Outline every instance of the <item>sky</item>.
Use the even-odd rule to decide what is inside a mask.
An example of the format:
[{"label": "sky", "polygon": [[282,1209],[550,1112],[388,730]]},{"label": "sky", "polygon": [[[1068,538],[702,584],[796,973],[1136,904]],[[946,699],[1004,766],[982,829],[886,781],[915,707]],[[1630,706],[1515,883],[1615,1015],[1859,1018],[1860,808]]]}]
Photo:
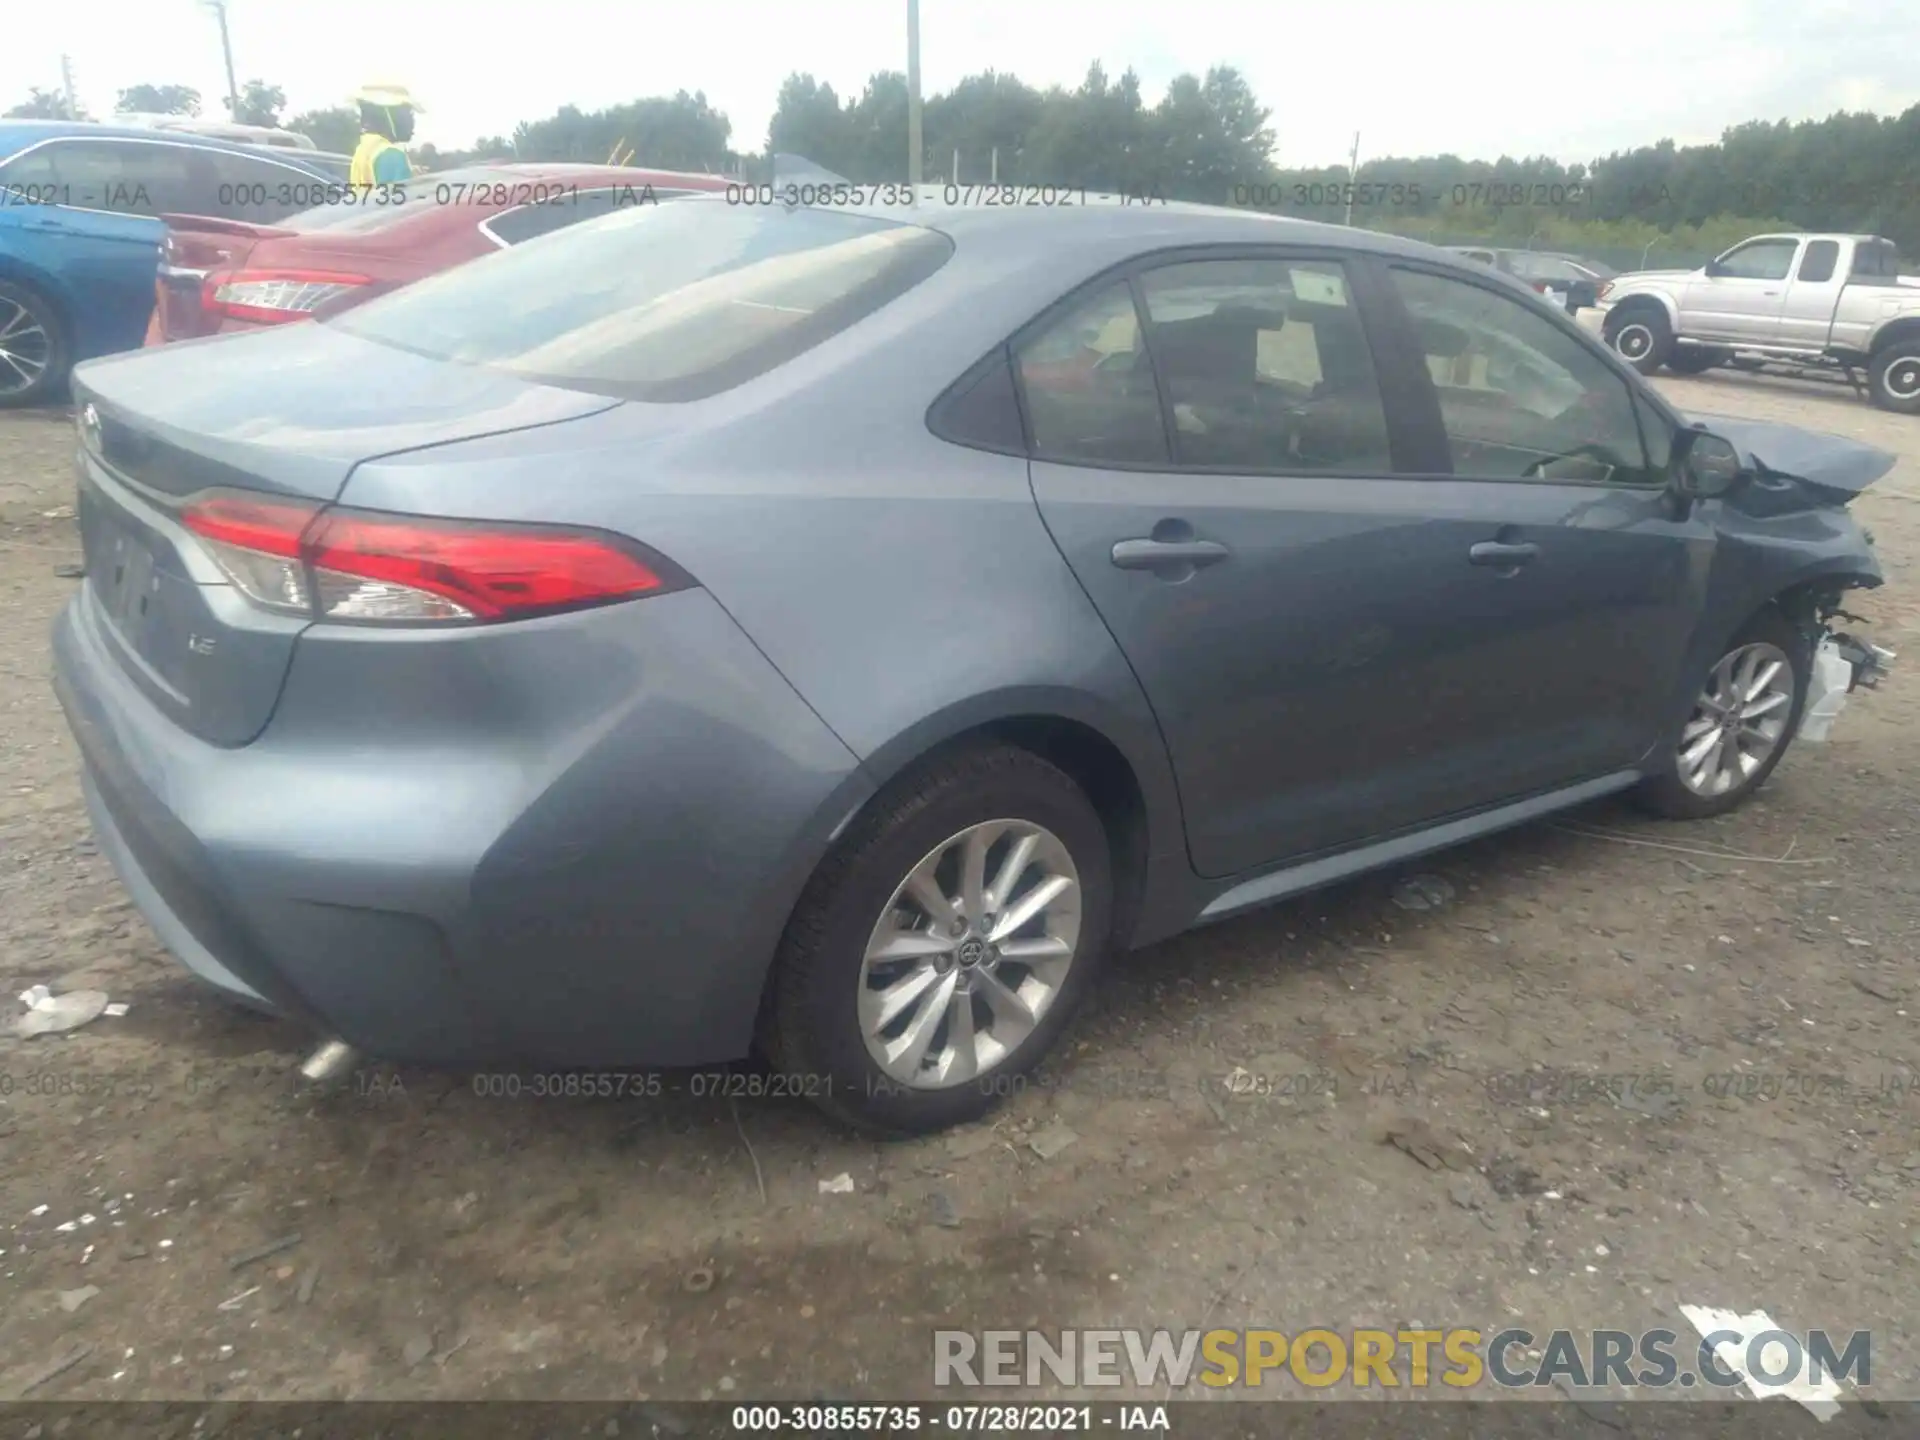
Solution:
[{"label": "sky", "polygon": [[[1682,144],[1709,141],[1742,120],[1819,118],[1840,109],[1896,113],[1920,100],[1920,0],[1464,0],[1353,0],[1305,5],[1271,0],[920,0],[924,94],[935,95],[968,74],[994,68],[1036,85],[1077,85],[1094,59],[1115,76],[1132,66],[1152,103],[1174,76],[1224,62],[1239,67],[1268,108],[1282,167],[1344,163],[1357,130],[1363,156],[1453,153],[1470,158],[1545,154],[1570,163],[1669,137]],[[237,75],[281,85],[292,113],[341,103],[363,83],[404,83],[424,105],[416,139],[455,148],[574,103],[586,110],[651,95],[700,90],[732,121],[735,150],[760,150],[781,80],[803,70],[853,96],[876,69],[905,69],[906,0],[624,0],[227,0]],[[180,83],[199,88],[212,115],[225,88],[216,20],[199,0],[14,0],[0,48],[0,109],[60,84],[62,53],[70,57],[81,104],[104,117],[125,85]]]}]

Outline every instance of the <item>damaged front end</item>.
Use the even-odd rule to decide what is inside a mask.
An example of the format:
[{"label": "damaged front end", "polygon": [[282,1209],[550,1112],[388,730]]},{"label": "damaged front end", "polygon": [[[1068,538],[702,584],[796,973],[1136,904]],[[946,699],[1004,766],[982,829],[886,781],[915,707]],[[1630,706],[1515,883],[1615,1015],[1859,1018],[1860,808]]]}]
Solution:
[{"label": "damaged front end", "polygon": [[1851,502],[1895,467],[1897,456],[1860,442],[1783,425],[1724,416],[1695,416],[1696,423],[1731,443],[1739,451],[1743,483],[1726,495],[1718,524],[1729,581],[1748,597],[1727,596],[1736,608],[1754,594],[1775,596],[1806,637],[1812,653],[1810,684],[1797,737],[1812,744],[1823,742],[1853,690],[1877,688],[1897,657],[1856,631],[1870,622],[1842,607],[1848,592],[1877,587],[1883,579],[1870,536],[1847,510]]}]

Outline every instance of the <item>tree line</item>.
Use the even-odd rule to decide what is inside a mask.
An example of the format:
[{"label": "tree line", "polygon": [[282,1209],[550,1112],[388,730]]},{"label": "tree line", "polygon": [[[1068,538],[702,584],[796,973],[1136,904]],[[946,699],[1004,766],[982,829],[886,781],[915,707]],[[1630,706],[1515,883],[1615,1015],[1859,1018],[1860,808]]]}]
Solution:
[{"label": "tree line", "polygon": [[[1368,159],[1351,176],[1345,167],[1281,169],[1270,115],[1237,69],[1225,65],[1178,77],[1151,103],[1133,70],[1112,78],[1096,63],[1077,87],[1036,88],[1000,71],[974,75],[923,102],[924,173],[929,180],[1071,187],[1256,207],[1312,219],[1397,231],[1441,242],[1472,240],[1646,260],[1699,258],[1767,228],[1883,233],[1920,256],[1920,104],[1896,116],[1841,112],[1818,121],[1752,121],[1727,129],[1716,143],[1679,147],[1669,138],[1570,166],[1541,155],[1470,159],[1450,154]],[[413,146],[417,165],[433,171],[489,160],[606,162],[618,154],[640,165],[765,177],[773,153],[798,154],[855,182],[904,179],[908,91],[903,73],[881,71],[854,96],[800,72],[783,82],[764,147],[751,153],[733,149],[732,123],[698,91],[640,99],[594,111],[569,106],[462,149]],[[346,107],[306,111],[282,120],[286,99],[280,88],[255,79],[242,88],[239,119],[301,130],[323,150],[350,152],[358,138],[357,113]],[[198,114],[202,97],[188,86],[139,84],[121,92],[115,109]],[[60,96],[38,90],[7,114],[63,114]]]}]

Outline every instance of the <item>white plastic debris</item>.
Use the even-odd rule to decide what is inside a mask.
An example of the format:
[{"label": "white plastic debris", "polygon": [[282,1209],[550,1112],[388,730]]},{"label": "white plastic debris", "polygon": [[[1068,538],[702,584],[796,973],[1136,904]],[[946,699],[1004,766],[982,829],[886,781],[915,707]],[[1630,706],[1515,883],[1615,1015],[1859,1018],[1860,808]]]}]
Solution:
[{"label": "white plastic debris", "polygon": [[855,1192],[855,1185],[850,1173],[844,1172],[830,1179],[824,1179],[818,1182],[819,1194],[849,1194]]},{"label": "white plastic debris", "polygon": [[41,984],[21,993],[19,998],[28,1007],[26,1013],[15,1020],[13,1028],[19,1038],[28,1038],[74,1030],[91,1022],[103,1013],[109,1002],[107,994],[99,991],[82,990],[55,997]]},{"label": "white plastic debris", "polygon": [[30,1213],[30,1215],[37,1218],[48,1213],[50,1207],[46,1204],[41,1204],[33,1209]]},{"label": "white plastic debris", "polygon": [[104,1005],[102,1013],[106,1016],[112,1018],[122,1018],[129,1012],[129,1004],[122,1002],[115,1002]]},{"label": "white plastic debris", "polygon": [[1755,1398],[1779,1397],[1795,1400],[1824,1424],[1839,1412],[1840,1389],[1830,1376],[1821,1375],[1817,1382],[1811,1379],[1808,1355],[1800,1354],[1798,1371],[1787,1378],[1783,1365],[1794,1358],[1778,1340],[1768,1342],[1758,1360],[1764,1371],[1782,1378],[1756,1380],[1747,1367],[1755,1338],[1782,1330],[1763,1310],[1744,1315],[1712,1307],[1683,1304],[1678,1307],[1705,1340],[1708,1336],[1737,1337],[1718,1339],[1713,1349],[1722,1366],[1742,1379]]},{"label": "white plastic debris", "polygon": [[1796,738],[1803,743],[1825,743],[1833,726],[1846,704],[1854,679],[1853,668],[1829,636],[1822,639],[1814,654],[1808,686],[1809,692]]}]

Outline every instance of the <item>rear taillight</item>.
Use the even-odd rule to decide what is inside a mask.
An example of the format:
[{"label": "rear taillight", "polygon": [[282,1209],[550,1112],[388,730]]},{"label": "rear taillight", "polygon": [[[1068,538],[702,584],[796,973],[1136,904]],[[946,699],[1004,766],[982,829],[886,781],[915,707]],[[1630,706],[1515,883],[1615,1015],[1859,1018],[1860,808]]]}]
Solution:
[{"label": "rear taillight", "polygon": [[1596,293],[1596,300],[1604,300],[1614,288],[1614,284],[1611,280],[1601,283]]},{"label": "rear taillight", "polygon": [[201,307],[209,313],[259,323],[278,323],[305,319],[321,308],[371,283],[369,277],[333,272],[278,269],[217,270],[206,276],[201,289]]},{"label": "rear taillight", "polygon": [[1546,284],[1542,282],[1532,282],[1532,289],[1537,293],[1544,294],[1548,293],[1550,287]]},{"label": "rear taillight", "polygon": [[190,500],[181,517],[240,591],[265,609],[320,620],[410,624],[498,622],[606,604],[684,588],[692,581],[669,563],[619,536],[547,526],[509,526],[352,510],[215,492]]}]

